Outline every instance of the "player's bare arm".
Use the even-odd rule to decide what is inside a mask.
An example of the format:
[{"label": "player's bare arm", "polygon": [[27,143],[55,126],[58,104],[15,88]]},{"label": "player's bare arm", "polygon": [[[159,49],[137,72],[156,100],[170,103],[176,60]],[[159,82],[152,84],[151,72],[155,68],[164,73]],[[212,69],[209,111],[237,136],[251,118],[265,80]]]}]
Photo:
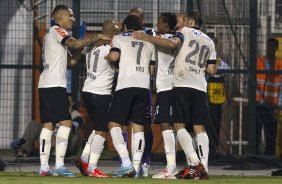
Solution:
[{"label": "player's bare arm", "polygon": [[119,52],[114,51],[110,51],[110,53],[104,58],[110,62],[117,62],[119,60],[120,54]]},{"label": "player's bare arm", "polygon": [[174,37],[171,39],[169,39],[157,37],[152,36],[145,33],[143,32],[145,31],[135,31],[132,33],[132,37],[136,39],[141,40],[147,41],[154,44],[159,46],[168,48],[173,49],[177,48],[181,43],[181,41],[178,37]]},{"label": "player's bare arm", "polygon": [[98,40],[110,40],[110,38],[109,37],[102,34],[94,34],[90,36],[85,37],[87,38],[80,39],[76,39],[72,37],[68,38],[66,42],[65,43],[66,46],[72,48],[78,49],[82,49],[82,48],[91,44],[97,41]]}]

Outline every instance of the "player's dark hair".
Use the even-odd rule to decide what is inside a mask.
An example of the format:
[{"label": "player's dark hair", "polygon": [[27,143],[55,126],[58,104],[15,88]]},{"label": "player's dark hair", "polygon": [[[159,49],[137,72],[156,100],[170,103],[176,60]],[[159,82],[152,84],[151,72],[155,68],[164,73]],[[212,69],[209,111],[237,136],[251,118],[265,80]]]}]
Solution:
[{"label": "player's dark hair", "polygon": [[200,28],[202,27],[203,23],[204,23],[200,12],[198,11],[191,11],[193,12],[189,12],[187,15],[188,20],[189,19],[193,19],[195,21],[195,25],[199,27]]},{"label": "player's dark hair", "polygon": [[58,12],[62,10],[67,10],[68,12],[69,8],[69,7],[65,5],[57,5],[54,9],[52,13],[52,17],[54,17],[54,15]]},{"label": "player's dark hair", "polygon": [[139,17],[132,15],[128,15],[130,16],[127,16],[123,22],[123,26],[124,24],[128,30],[142,30],[142,26],[141,19]]},{"label": "player's dark hair", "polygon": [[177,23],[176,19],[176,15],[172,13],[168,12],[164,12],[166,13],[162,13],[161,16],[163,18],[163,22],[168,24],[170,30],[173,30],[175,27]]},{"label": "player's dark hair", "polygon": [[267,42],[271,44],[277,48],[279,47],[279,43],[277,39],[273,38],[268,38]]}]

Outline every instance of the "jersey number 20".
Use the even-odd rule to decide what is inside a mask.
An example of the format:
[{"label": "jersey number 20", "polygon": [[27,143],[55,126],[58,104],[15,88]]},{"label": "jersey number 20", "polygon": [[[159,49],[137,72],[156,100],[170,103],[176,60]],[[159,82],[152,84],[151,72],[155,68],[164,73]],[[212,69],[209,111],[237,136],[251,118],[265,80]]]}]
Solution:
[{"label": "jersey number 20", "polygon": [[[195,44],[195,47],[193,51],[189,53],[188,54],[185,59],[186,62],[191,64],[194,65],[198,65],[198,67],[202,68],[207,65],[206,64],[208,58],[210,54],[210,52],[209,48],[205,45],[199,46],[199,42],[198,42],[195,40],[191,40],[188,45],[189,47],[193,48]],[[192,60],[196,58],[194,57],[192,57],[196,55],[198,54],[198,58],[196,60]]]}]

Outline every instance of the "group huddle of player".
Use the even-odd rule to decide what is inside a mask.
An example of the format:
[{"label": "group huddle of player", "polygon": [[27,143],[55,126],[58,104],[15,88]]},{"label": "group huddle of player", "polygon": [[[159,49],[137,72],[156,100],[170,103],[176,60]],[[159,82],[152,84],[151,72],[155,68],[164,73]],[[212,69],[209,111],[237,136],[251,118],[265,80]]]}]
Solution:
[{"label": "group huddle of player", "polygon": [[[170,13],[162,13],[158,19],[156,31],[144,27],[144,14],[141,8],[132,8],[123,22],[108,20],[104,22],[101,34],[94,34],[82,39],[75,39],[67,34],[66,30],[71,28],[74,18],[71,9],[63,5],[58,5],[53,12],[53,17],[56,23],[44,37],[43,58],[44,70],[40,77],[39,90],[41,116],[43,127],[40,137],[40,176],[46,176],[53,175],[76,176],[64,166],[64,159],[69,133],[70,119],[69,114],[65,109],[65,95],[66,81],[65,77],[67,57],[67,48],[84,48],[87,75],[82,91],[82,98],[92,121],[94,130],[89,137],[79,161],[76,164],[82,174],[86,176],[99,177],[110,177],[97,169],[97,164],[104,147],[108,131],[110,132],[114,146],[119,155],[121,162],[121,167],[114,172],[111,177],[144,177],[148,176],[149,161],[143,162],[144,150],[150,152],[152,146],[151,113],[151,80],[155,75],[157,96],[154,123],[160,123],[163,138],[167,164],[163,171],[153,176],[153,178],[166,179],[208,179],[208,164],[209,140],[204,127],[208,124],[207,86],[205,74],[213,75],[216,71],[216,56],[214,43],[206,34],[199,30],[203,23],[200,13],[194,12],[176,14]],[[55,122],[61,122],[56,139],[56,164],[53,170],[49,169],[49,138]],[[176,165],[176,139],[179,142],[186,155],[187,166],[178,173]],[[131,159],[128,150],[125,128],[130,122],[132,127]],[[117,82],[113,91],[113,82],[116,75]]]}]

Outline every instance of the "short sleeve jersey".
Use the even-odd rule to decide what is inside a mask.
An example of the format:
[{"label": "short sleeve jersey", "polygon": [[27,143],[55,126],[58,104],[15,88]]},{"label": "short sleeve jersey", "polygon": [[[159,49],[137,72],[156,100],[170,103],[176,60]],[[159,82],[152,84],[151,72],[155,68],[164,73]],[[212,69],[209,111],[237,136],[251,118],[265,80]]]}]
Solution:
[{"label": "short sleeve jersey", "polygon": [[[156,47],[157,53],[157,67],[156,84],[157,92],[165,91],[170,90],[173,88],[172,84],[174,71],[175,59],[175,49],[171,49],[162,47]],[[173,34],[168,33],[163,35],[157,35],[160,36],[162,38],[171,39],[173,36]]]},{"label": "short sleeve jersey", "polygon": [[67,58],[67,47],[64,45],[66,40],[70,37],[67,32],[67,31],[57,25],[53,26],[52,26],[46,34],[44,38],[44,40],[42,50],[42,55],[43,65],[44,69],[40,76],[38,87],[39,88],[62,87],[66,88],[66,80]]},{"label": "short sleeve jersey", "polygon": [[155,61],[156,54],[154,45],[150,43],[145,41],[137,40],[132,37],[130,32],[119,35],[115,35],[112,41],[113,50],[120,52],[119,72],[117,84],[116,91],[121,89],[133,87],[149,89],[150,83],[149,65],[151,60]]},{"label": "short sleeve jersey", "polygon": [[205,72],[208,60],[216,60],[216,55],[215,46],[212,40],[205,34],[199,30],[192,28],[185,27],[178,31],[175,36],[180,38],[183,42],[180,48],[176,58],[175,64],[173,84],[174,87],[187,87],[192,88],[206,92],[207,92],[207,82],[205,78]]},{"label": "short sleeve jersey", "polygon": [[102,95],[110,95],[112,91],[112,87],[115,70],[114,68],[105,58],[109,53],[111,46],[109,45],[101,45],[103,46],[95,47],[86,53],[86,58],[87,78],[85,79],[84,86],[82,90],[82,91]]}]

